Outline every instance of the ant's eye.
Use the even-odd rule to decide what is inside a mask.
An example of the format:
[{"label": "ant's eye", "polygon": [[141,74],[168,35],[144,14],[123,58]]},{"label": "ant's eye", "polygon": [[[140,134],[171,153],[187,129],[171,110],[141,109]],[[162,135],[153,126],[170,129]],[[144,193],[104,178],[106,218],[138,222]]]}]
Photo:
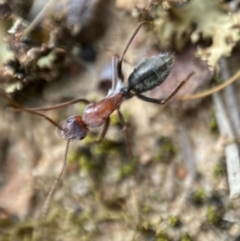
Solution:
[{"label": "ant's eye", "polygon": [[73,122],[73,118],[69,118],[67,121],[67,123],[72,123]]}]

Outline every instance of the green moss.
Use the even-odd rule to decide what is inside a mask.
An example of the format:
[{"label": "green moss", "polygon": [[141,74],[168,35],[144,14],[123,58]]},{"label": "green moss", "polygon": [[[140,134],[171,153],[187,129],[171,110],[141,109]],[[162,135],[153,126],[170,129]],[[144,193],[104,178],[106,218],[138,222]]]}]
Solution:
[{"label": "green moss", "polygon": [[210,224],[214,225],[218,225],[221,219],[221,217],[219,216],[217,208],[214,206],[210,206],[209,208],[208,206],[207,215],[207,219]]},{"label": "green moss", "polygon": [[[113,125],[117,126],[121,125],[121,123],[118,115],[117,112],[114,112],[111,116],[111,125]],[[127,124],[128,123],[130,119],[130,114],[129,112],[125,110],[126,111],[121,111],[122,114],[124,118],[124,120]]]},{"label": "green moss", "polygon": [[151,226],[148,222],[143,220],[143,219],[140,218],[141,220],[137,227],[137,230],[141,232],[152,231],[152,227]]},{"label": "green moss", "polygon": [[116,142],[109,140],[105,138],[100,144],[95,144],[97,145],[92,146],[92,151],[95,157],[96,156],[109,155],[115,155],[117,153],[118,149],[118,144]]},{"label": "green moss", "polygon": [[221,164],[217,164],[214,168],[213,174],[215,178],[218,178],[223,176],[225,172],[225,169],[223,165]]},{"label": "green moss", "polygon": [[154,161],[167,162],[170,160],[168,159],[175,155],[178,151],[178,149],[173,143],[171,139],[167,137],[160,137],[157,141],[157,143],[160,149],[159,151],[153,158]]},{"label": "green moss", "polygon": [[89,133],[88,134],[84,139],[83,141],[85,145],[86,144],[87,145],[92,143],[94,141],[98,139],[98,136],[95,134],[91,132]]},{"label": "green moss", "polygon": [[170,226],[174,227],[178,227],[182,224],[181,223],[178,217],[176,216],[169,216],[168,218],[168,222]]},{"label": "green moss", "polygon": [[136,171],[137,163],[133,161],[130,161],[122,165],[121,169],[120,170],[120,175],[123,177],[129,176],[133,174]]},{"label": "green moss", "polygon": [[160,231],[159,235],[158,233],[155,240],[158,241],[170,241],[171,240],[166,233],[162,231],[161,233]]},{"label": "green moss", "polygon": [[151,207],[149,205],[145,204],[144,203],[141,207],[141,211],[145,213],[149,213],[151,211]]},{"label": "green moss", "polygon": [[93,163],[87,156],[83,155],[84,156],[79,157],[79,161],[81,168],[81,170],[90,171],[93,167],[94,169],[94,165]]},{"label": "green moss", "polygon": [[191,196],[191,200],[196,204],[198,205],[202,205],[203,204],[206,197],[205,190],[203,188],[199,188],[197,191],[193,192]]},{"label": "green moss", "polygon": [[92,153],[94,157],[97,157],[108,154],[114,155],[119,152],[118,151],[119,147],[119,143],[108,139],[105,137],[102,141],[102,142],[98,144],[94,143],[93,142],[99,139],[99,136],[91,133],[91,134],[86,137],[88,138],[85,138],[85,144],[89,146],[87,147],[90,148]]},{"label": "green moss", "polygon": [[180,238],[180,241],[193,241],[193,240],[190,236],[189,234],[185,233],[183,233]]},{"label": "green moss", "polygon": [[117,112],[114,112],[111,116],[110,121],[111,125],[114,125],[115,126],[120,124],[119,118]]},{"label": "green moss", "polygon": [[79,154],[77,150],[71,151],[73,150],[70,150],[67,157],[67,162],[70,163],[75,163],[79,161]]},{"label": "green moss", "polygon": [[212,109],[209,114],[208,121],[208,125],[209,129],[213,132],[211,133],[217,134],[219,133],[218,128],[218,127],[215,116],[215,111],[216,110]]}]

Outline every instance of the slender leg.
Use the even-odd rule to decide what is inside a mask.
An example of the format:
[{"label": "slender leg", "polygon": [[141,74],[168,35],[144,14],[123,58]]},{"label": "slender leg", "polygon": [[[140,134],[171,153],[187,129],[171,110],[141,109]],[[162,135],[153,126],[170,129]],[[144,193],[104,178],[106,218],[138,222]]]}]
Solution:
[{"label": "slender leg", "polygon": [[130,141],[129,137],[128,128],[123,116],[120,110],[118,108],[117,112],[118,112],[119,119],[123,128],[123,129],[125,132],[125,138],[127,146],[128,155],[131,161],[133,157],[132,152]]},{"label": "slender leg", "polygon": [[[116,87],[116,84],[119,78],[122,83],[124,82],[124,78],[123,74],[121,70],[121,63],[119,66],[119,61],[118,63],[120,57],[117,55],[113,55],[112,58],[112,71],[113,69],[112,78],[112,89],[116,89],[113,87]],[[123,59],[122,58],[122,63],[123,61],[129,64],[130,66],[130,64],[127,60]]]},{"label": "slender leg", "polygon": [[[116,87],[118,79],[117,72],[118,57],[115,55],[113,55],[112,58],[112,89],[113,91]],[[120,80],[123,82],[123,79]]]},{"label": "slender leg", "polygon": [[136,93],[135,96],[144,101],[154,103],[163,105],[164,104],[170,100],[180,89],[188,80],[194,73],[193,72],[189,74],[185,80],[181,81],[178,85],[166,99],[156,99],[144,96],[145,95],[139,94]]},{"label": "slender leg", "polygon": [[101,143],[101,142],[105,136],[109,126],[110,120],[110,118],[108,117],[104,124],[104,126],[101,134],[98,140],[93,140],[92,143],[97,144]]}]

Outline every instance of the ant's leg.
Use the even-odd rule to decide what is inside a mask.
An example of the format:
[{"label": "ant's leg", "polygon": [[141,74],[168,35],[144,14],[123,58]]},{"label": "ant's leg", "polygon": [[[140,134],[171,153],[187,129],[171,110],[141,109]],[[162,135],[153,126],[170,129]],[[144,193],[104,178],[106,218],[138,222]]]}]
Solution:
[{"label": "ant's leg", "polygon": [[25,112],[40,116],[44,118],[50,122],[52,124],[61,130],[63,130],[61,126],[54,121],[52,119],[45,115],[36,111],[29,109],[23,107],[9,97],[5,92],[6,91],[1,90],[0,91],[3,95],[3,96],[13,107],[14,108],[13,111]]},{"label": "ant's leg", "polygon": [[179,90],[185,83],[185,81],[182,81],[166,99],[156,99],[152,98],[139,94],[135,94],[135,96],[144,101],[154,103],[163,105],[164,104],[172,98]]},{"label": "ant's leg", "polygon": [[178,85],[167,98],[162,100],[163,99],[156,99],[144,96],[145,95],[137,94],[136,92],[135,96],[144,101],[154,103],[163,105],[164,104],[170,100],[180,89],[188,80],[194,73],[193,72],[189,74],[185,80],[181,81]]},{"label": "ant's leg", "polygon": [[128,155],[131,161],[132,157],[133,158],[131,146],[129,138],[128,128],[123,116],[120,110],[118,109],[117,111],[119,118],[120,121],[122,126],[123,126],[123,130],[125,131],[125,138],[127,146],[128,154]]},{"label": "ant's leg", "polygon": [[101,134],[98,140],[91,141],[93,142],[91,143],[97,144],[101,143],[101,142],[105,136],[109,126],[110,120],[110,118],[108,117],[104,124],[104,126]]},{"label": "ant's leg", "polygon": [[[112,89],[116,89],[115,88],[117,84],[116,84],[119,78],[122,83],[124,82],[124,78],[123,74],[121,70],[121,64],[119,64],[119,56],[117,55],[113,55],[112,58]],[[129,64],[129,61],[128,63],[125,59],[121,60]]]},{"label": "ant's leg", "polygon": [[[118,67],[118,57],[115,55],[113,55],[112,58],[112,90],[115,90],[117,84],[118,78],[117,73],[118,75],[117,71],[118,69],[117,65]],[[123,79],[120,78],[122,82],[123,82]]]}]

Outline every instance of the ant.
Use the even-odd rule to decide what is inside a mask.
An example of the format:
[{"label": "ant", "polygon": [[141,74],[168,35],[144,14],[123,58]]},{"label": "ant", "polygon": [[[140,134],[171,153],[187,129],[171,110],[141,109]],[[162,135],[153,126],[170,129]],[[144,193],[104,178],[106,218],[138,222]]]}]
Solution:
[{"label": "ant", "polygon": [[[128,137],[127,128],[124,118],[120,110],[121,104],[125,101],[135,96],[144,101],[162,105],[168,102],[194,73],[190,73],[185,80],[181,81],[178,85],[166,99],[156,99],[144,96],[143,93],[156,87],[163,83],[171,71],[173,64],[173,55],[169,53],[161,53],[158,55],[148,58],[139,64],[133,71],[128,78],[128,85],[124,86],[124,79],[122,71],[122,64],[125,54],[142,25],[144,24],[147,12],[149,12],[151,4],[151,0],[149,0],[148,4],[142,17],[126,44],[119,58],[115,54],[112,58],[112,87],[105,98],[95,103],[91,103],[86,99],[81,98],[52,106],[43,108],[24,108],[14,101],[2,90],[5,97],[11,104],[15,111],[22,111],[44,117],[46,119],[58,128],[60,134],[67,142],[64,157],[63,165],[60,173],[51,188],[45,201],[42,211],[42,217],[45,217],[49,204],[50,200],[57,185],[62,176],[63,172],[65,168],[70,141],[84,139],[87,135],[90,128],[99,127],[103,125],[103,129],[99,138],[92,143],[100,143],[104,138],[109,126],[110,120],[110,116],[116,109],[120,121],[125,131],[125,136],[130,156],[131,156]],[[70,117],[59,125],[47,116],[39,112],[40,111],[52,110],[80,102],[87,104],[87,105],[83,112],[82,116],[78,115]]]}]

